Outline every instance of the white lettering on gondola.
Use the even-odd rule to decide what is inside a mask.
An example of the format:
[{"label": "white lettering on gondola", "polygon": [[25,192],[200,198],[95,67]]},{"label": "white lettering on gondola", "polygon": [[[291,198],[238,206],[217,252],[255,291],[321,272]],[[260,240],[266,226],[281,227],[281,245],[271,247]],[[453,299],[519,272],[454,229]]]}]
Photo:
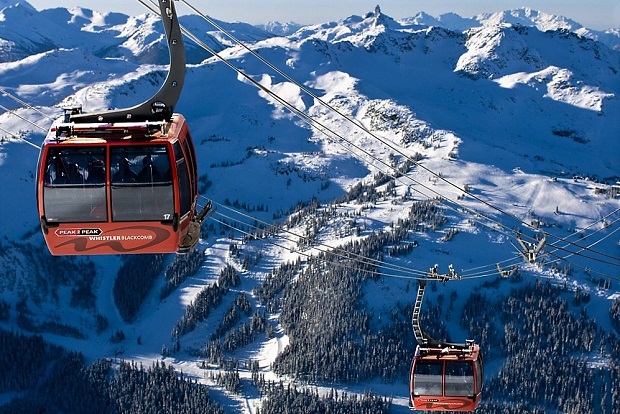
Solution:
[{"label": "white lettering on gondola", "polygon": [[57,237],[62,237],[86,236],[98,236],[102,234],[102,230],[98,228],[62,228],[54,230]]},{"label": "white lettering on gondola", "polygon": [[144,240],[152,240],[154,236],[150,235],[118,235],[114,236],[93,236],[89,237],[89,240],[94,241],[121,241]]}]

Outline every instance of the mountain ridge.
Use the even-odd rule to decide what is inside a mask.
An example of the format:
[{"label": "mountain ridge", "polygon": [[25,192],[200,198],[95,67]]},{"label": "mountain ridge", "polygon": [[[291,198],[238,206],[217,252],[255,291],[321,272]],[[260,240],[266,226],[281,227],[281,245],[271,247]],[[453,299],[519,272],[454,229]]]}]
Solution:
[{"label": "mountain ridge", "polygon": [[[46,9],[39,12],[26,1],[18,1],[0,5],[0,14],[3,20],[13,20],[12,27],[25,27],[27,31],[13,30],[0,23],[0,45],[4,44],[4,59],[13,59],[58,48],[71,48],[85,41],[92,45],[93,53],[101,57],[107,56],[112,57],[125,56],[137,59],[139,63],[164,63],[167,56],[164,52],[159,52],[155,59],[147,57],[147,52],[130,48],[131,38],[141,32],[143,37],[159,33],[158,48],[165,49],[161,29],[158,24],[158,18],[148,14],[132,17],[119,13],[103,13],[79,7],[68,9],[60,8]],[[380,6],[366,15],[382,16],[396,24],[407,26],[437,26],[456,31],[462,31],[482,26],[518,25],[535,27],[541,31],[554,30],[566,30],[603,42],[614,49],[620,48],[620,33],[617,28],[600,31],[588,29],[570,19],[525,8],[476,16],[472,18],[463,18],[455,14],[445,14],[436,18],[422,12],[413,17],[397,21],[381,13]],[[292,22],[287,23],[271,22],[267,24],[254,26],[239,22],[228,23],[215,20],[229,30],[242,35],[242,41],[250,42],[276,35],[289,35],[304,27]],[[217,51],[233,44],[195,15],[180,16],[180,22],[194,33]],[[188,46],[188,61],[196,64],[208,56],[190,41]],[[87,33],[93,33],[92,40],[88,41]],[[114,50],[119,47],[126,52],[120,53]],[[342,21],[349,21],[358,17],[352,16]]]}]

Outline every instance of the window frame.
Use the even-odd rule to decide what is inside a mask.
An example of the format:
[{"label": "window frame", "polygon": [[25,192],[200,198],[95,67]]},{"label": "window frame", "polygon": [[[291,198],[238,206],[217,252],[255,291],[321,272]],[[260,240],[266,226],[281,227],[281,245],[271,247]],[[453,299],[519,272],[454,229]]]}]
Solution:
[{"label": "window frame", "polygon": [[[444,390],[444,366],[443,361],[418,360],[415,364],[413,374],[414,388],[413,392],[415,396],[419,396],[423,395],[428,396],[435,396],[439,397],[443,396]],[[439,374],[431,372],[430,374],[419,374],[418,370],[422,365],[435,368],[440,367]],[[420,377],[429,377],[424,383],[432,383],[431,387],[425,386],[430,389],[428,392],[419,392],[421,387],[419,384],[421,379]],[[439,384],[439,393],[432,393],[437,387],[438,382]],[[439,381],[435,378],[439,376]]]},{"label": "window frame", "polygon": [[[43,213],[48,223],[96,223],[107,222],[108,216],[108,208],[106,182],[107,172],[105,160],[107,151],[105,145],[94,145],[96,146],[67,147],[54,146],[49,148],[45,155],[43,170]],[[96,182],[90,182],[92,171],[96,161],[98,166],[104,166],[103,177]],[[60,168],[64,176],[58,176]],[[91,200],[87,204],[86,200]]]},{"label": "window frame", "polygon": [[[111,221],[116,223],[121,222],[132,222],[165,221],[172,220],[176,211],[173,174],[169,147],[165,142],[146,145],[111,145],[109,153],[110,161],[110,197]],[[164,174],[160,174],[160,178],[157,182],[153,181],[152,176],[150,181],[142,181],[139,173],[134,172],[140,168],[138,158],[142,160],[156,153],[159,160],[159,165],[169,169]],[[122,172],[122,168],[130,168],[124,175],[131,173],[129,178],[120,174],[114,179],[115,175]],[[154,210],[148,208],[153,206],[159,207]],[[161,159],[165,159],[166,164],[162,164]],[[126,167],[120,165],[127,161]]]}]

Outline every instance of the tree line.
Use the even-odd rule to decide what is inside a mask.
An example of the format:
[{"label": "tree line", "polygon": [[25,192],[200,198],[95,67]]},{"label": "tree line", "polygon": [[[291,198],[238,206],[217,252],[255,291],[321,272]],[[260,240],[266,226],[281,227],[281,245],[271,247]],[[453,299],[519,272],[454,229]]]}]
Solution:
[{"label": "tree line", "polygon": [[0,405],[0,413],[15,414],[39,412],[52,413],[82,413],[86,414],[107,413],[112,414],[134,412],[159,414],[164,413],[206,413],[221,414],[225,412],[222,406],[212,401],[207,387],[183,376],[172,367],[158,361],[147,368],[132,362],[121,362],[117,364],[108,359],[98,361],[87,367],[82,355],[47,343],[39,335],[29,336],[10,332],[0,329],[0,344],[2,348],[0,355],[0,392],[22,392],[6,405]]},{"label": "tree line", "polygon": [[[546,412],[550,409],[566,412],[583,412],[620,413],[620,405],[616,404],[620,395],[620,367],[617,363],[620,352],[620,341],[615,333],[605,331],[589,318],[584,307],[576,313],[571,310],[569,301],[565,297],[568,292],[566,288],[538,280],[521,288],[513,289],[507,297],[488,297],[473,293],[466,304],[460,324],[470,327],[474,337],[483,337],[482,346],[486,354],[506,357],[506,362],[497,375],[486,380],[481,413],[502,412]],[[597,360],[608,361],[602,364],[593,364]]]},{"label": "tree line", "polygon": [[175,339],[190,332],[195,329],[198,324],[206,319],[215,308],[219,306],[223,298],[228,292],[230,288],[238,286],[240,282],[240,277],[237,271],[232,265],[228,264],[222,269],[218,278],[217,282],[207,286],[201,290],[195,298],[186,308],[184,316],[173,326],[172,337]]},{"label": "tree line", "polygon": [[124,262],[118,270],[113,289],[113,295],[116,306],[121,316],[125,322],[132,322],[138,314],[141,305],[144,300],[153,287],[155,279],[161,274],[165,255],[159,254],[149,254],[147,255],[134,255],[124,256]]}]

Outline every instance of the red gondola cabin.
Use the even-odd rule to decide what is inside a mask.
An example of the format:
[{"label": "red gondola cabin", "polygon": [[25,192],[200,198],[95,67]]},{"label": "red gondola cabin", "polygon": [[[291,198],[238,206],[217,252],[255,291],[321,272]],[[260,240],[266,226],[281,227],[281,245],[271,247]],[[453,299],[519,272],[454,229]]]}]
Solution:
[{"label": "red gondola cabin", "polygon": [[120,254],[190,252],[200,237],[200,226],[210,208],[210,202],[197,214],[197,166],[193,143],[184,116],[174,113],[173,109],[180,95],[185,75],[185,49],[173,0],[159,0],[160,15],[163,23],[170,55],[170,65],[168,75],[160,89],[148,100],[134,107],[84,114],[77,108],[66,110],[65,115],[51,126],[42,147],[37,174],[37,197],[40,222],[47,246],[53,255]]},{"label": "red gondola cabin", "polygon": [[410,408],[415,410],[438,411],[474,411],[480,402],[482,388],[483,374],[482,356],[478,345],[472,343],[466,348],[426,348],[418,345],[412,364],[410,379]]},{"label": "red gondola cabin", "polygon": [[170,121],[104,124],[90,123],[79,124],[58,122],[53,125],[44,143],[39,160],[37,194],[39,215],[45,240],[52,255],[153,253],[187,252],[197,243],[199,235],[199,223],[194,222],[197,197],[197,168],[193,144],[184,117],[175,113]]}]

